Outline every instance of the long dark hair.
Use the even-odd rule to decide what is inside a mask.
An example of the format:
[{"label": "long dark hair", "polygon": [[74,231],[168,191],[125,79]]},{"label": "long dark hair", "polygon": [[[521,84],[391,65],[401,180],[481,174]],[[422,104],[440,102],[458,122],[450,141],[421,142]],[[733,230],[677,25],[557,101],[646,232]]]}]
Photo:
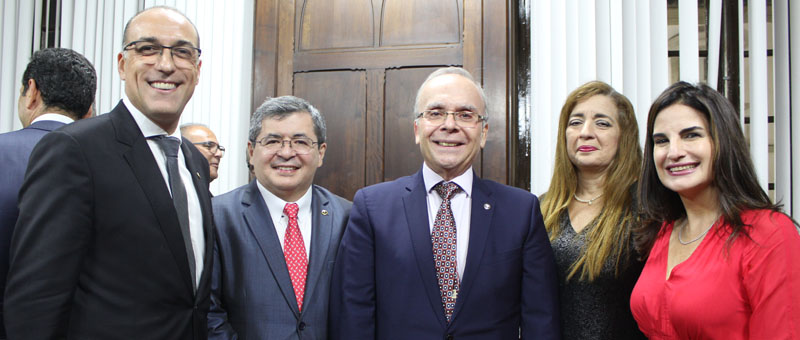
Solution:
[{"label": "long dark hair", "polygon": [[719,203],[724,221],[730,234],[728,241],[728,246],[741,234],[748,236],[747,228],[740,216],[743,211],[753,209],[768,209],[776,212],[780,212],[780,206],[773,204],[758,182],[747,144],[740,126],[737,112],[731,103],[718,92],[704,84],[693,85],[685,82],[678,82],[666,89],[652,104],[648,115],[646,141],[644,151],[644,161],[640,178],[638,194],[643,223],[636,231],[635,244],[641,254],[648,254],[664,222],[672,222],[686,216],[683,204],[678,194],[664,186],[658,177],[653,156],[653,132],[654,122],[659,113],[671,105],[679,104],[687,106],[701,113],[709,124],[709,131],[714,149],[712,164],[712,186],[717,190]]}]

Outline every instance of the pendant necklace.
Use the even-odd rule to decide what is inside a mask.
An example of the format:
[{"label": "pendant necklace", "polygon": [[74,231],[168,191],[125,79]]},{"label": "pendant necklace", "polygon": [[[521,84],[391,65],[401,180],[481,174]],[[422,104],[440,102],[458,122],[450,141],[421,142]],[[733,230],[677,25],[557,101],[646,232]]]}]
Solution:
[{"label": "pendant necklace", "polygon": [[586,200],[580,198],[575,194],[573,194],[574,199],[582,203],[586,203],[590,205],[592,205],[592,203],[603,195],[603,193],[602,193],[597,196],[593,198]]}]

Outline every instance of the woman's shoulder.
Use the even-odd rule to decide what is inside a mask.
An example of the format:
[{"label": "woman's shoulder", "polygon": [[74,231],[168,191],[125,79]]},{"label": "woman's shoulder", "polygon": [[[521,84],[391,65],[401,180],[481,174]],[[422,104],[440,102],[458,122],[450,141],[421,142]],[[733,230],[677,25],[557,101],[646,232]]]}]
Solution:
[{"label": "woman's shoulder", "polygon": [[747,226],[746,229],[749,236],[758,243],[765,242],[771,239],[776,240],[781,240],[790,237],[795,238],[800,237],[799,231],[793,220],[784,213],[767,209],[752,209],[741,213],[742,222]]}]

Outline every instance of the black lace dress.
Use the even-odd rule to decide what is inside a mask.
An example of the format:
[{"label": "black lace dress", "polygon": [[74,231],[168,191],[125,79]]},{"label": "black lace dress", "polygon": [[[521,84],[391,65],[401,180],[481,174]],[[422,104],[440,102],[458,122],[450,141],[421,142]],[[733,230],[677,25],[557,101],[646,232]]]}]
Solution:
[{"label": "black lace dress", "polygon": [[646,339],[639,329],[631,314],[629,304],[631,292],[643,267],[643,263],[637,260],[631,241],[628,254],[622,254],[628,258],[627,264],[616,278],[614,274],[614,263],[611,258],[606,262],[600,275],[592,282],[581,281],[579,272],[568,281],[566,279],[572,264],[577,260],[586,241],[586,233],[594,226],[588,226],[577,235],[571,225],[568,213],[565,211],[561,216],[559,225],[561,229],[558,237],[551,242],[555,256],[559,278],[562,339],[566,340],[581,339],[597,340],[602,339]]}]

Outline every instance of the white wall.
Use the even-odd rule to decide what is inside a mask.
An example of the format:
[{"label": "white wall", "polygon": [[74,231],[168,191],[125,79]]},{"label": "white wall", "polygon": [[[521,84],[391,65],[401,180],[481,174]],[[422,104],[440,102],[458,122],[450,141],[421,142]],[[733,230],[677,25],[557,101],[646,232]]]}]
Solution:
[{"label": "white wall", "polygon": [[[85,55],[94,65],[98,74],[97,113],[109,112],[117,103],[123,94],[124,85],[117,72],[116,56],[122,45],[122,31],[127,20],[142,9],[159,5],[174,7],[186,14],[196,25],[201,39],[202,63],[199,83],[181,118],[181,123],[194,122],[206,124],[215,132],[220,143],[228,149],[221,162],[218,179],[211,184],[212,193],[221,194],[247,182],[248,172],[245,164],[246,140],[250,111],[252,75],[252,47],[254,0],[228,0],[224,1],[202,0],[62,0],[60,6],[62,15],[58,46],[71,48]],[[2,34],[0,63],[0,133],[20,128],[16,106],[22,73],[33,50],[31,46],[39,46],[40,33],[36,28],[43,9],[40,1],[20,0],[4,0],[2,8]]]}]

